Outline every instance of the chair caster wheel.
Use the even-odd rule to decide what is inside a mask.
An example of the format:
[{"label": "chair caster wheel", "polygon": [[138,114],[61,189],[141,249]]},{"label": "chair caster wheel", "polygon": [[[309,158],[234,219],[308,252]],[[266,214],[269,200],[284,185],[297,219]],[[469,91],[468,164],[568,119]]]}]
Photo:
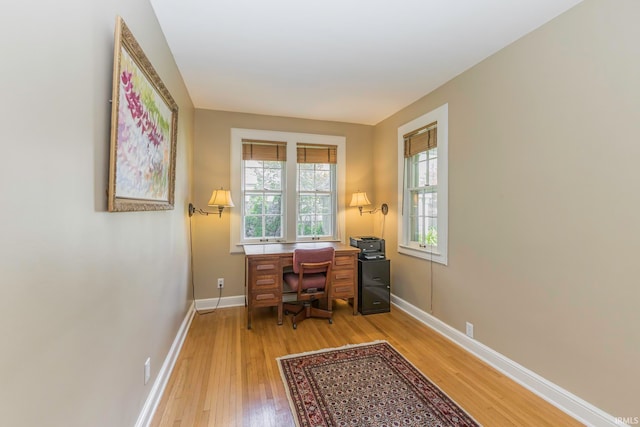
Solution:
[{"label": "chair caster wheel", "polygon": [[297,329],[297,324],[295,323],[294,322],[293,327],[294,330]]},{"label": "chair caster wheel", "polygon": [[285,310],[284,313],[285,315],[289,315],[289,311],[287,310]]},{"label": "chair caster wheel", "polygon": [[333,324],[333,320],[331,317],[329,320],[328,318],[329,324]]}]

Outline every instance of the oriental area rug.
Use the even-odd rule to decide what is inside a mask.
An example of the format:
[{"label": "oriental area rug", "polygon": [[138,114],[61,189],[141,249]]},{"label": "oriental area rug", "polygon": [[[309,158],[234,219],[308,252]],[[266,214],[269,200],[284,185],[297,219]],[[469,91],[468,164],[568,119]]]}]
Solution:
[{"label": "oriental area rug", "polygon": [[479,426],[479,424],[409,362],[386,341],[378,341],[371,343],[354,345],[277,358],[295,421],[298,427],[365,426],[369,427],[396,426],[437,427],[456,426]]}]

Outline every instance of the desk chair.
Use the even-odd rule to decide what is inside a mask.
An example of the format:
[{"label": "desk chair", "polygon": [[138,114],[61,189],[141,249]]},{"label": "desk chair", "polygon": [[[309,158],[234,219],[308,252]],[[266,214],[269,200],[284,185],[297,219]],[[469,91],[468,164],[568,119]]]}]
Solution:
[{"label": "desk chair", "polygon": [[[332,302],[330,298],[331,284],[331,271],[334,260],[334,248],[323,248],[319,249],[295,249],[293,256],[293,273],[284,273],[283,278],[284,292],[295,292],[297,296],[297,301],[303,304],[282,303],[286,314],[294,312],[292,319],[293,329],[297,329],[297,323],[311,317],[325,318],[329,319],[329,323],[333,323],[332,316]],[[326,301],[327,309],[319,308],[318,304],[321,299]]]}]

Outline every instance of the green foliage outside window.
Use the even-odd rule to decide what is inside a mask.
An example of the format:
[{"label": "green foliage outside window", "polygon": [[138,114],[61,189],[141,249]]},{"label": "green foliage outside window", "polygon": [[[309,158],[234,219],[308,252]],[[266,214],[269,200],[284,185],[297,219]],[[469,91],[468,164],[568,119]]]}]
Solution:
[{"label": "green foliage outside window", "polygon": [[438,234],[436,228],[432,226],[433,227],[429,227],[429,229],[426,235],[421,235],[420,239],[420,243],[425,245],[432,246],[437,246],[438,242]]}]

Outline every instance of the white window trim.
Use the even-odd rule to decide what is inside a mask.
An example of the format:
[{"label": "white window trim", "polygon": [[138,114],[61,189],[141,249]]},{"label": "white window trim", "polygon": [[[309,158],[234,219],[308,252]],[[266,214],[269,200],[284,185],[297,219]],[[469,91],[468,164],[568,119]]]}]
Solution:
[{"label": "white window trim", "polygon": [[[416,257],[447,265],[448,261],[448,104],[444,104],[434,110],[403,125],[398,128],[398,204],[401,208],[398,224],[398,253]],[[422,248],[410,244],[408,236],[409,232],[409,199],[403,197],[405,181],[404,135],[434,122],[437,121],[438,186],[438,214],[437,218],[438,228],[438,250],[432,250],[428,247]]]},{"label": "white window trim", "polygon": [[[346,137],[342,136],[298,133],[251,129],[231,128],[230,172],[231,191],[232,197],[239,197],[242,193],[242,139],[251,139],[287,142],[287,159],[295,159],[286,163],[285,176],[286,182],[285,187],[288,195],[284,212],[284,222],[286,229],[287,242],[295,242],[296,236],[296,221],[288,221],[288,215],[296,215],[296,174],[297,143],[303,143],[333,145],[337,146],[337,165],[336,169],[337,201],[336,236],[340,242],[345,243],[345,217],[346,165]],[[238,201],[237,208],[230,208],[230,253],[243,253],[243,247],[241,241],[242,225],[241,200]]]}]

